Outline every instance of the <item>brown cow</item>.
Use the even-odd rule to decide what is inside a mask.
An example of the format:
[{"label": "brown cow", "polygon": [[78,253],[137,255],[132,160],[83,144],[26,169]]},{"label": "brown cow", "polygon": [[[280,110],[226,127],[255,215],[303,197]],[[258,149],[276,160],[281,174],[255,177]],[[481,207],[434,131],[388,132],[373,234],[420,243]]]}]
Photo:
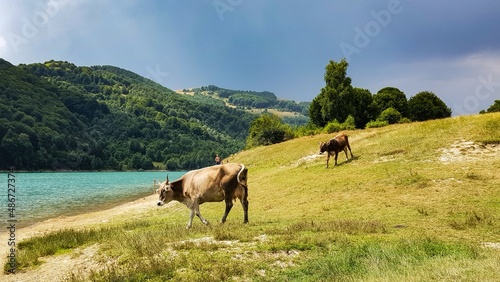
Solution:
[{"label": "brown cow", "polygon": [[342,151],[344,151],[346,156],[346,161],[348,161],[348,157],[347,150],[348,148],[351,155],[351,159],[353,156],[348,140],[348,136],[343,133],[340,133],[332,139],[331,139],[327,142],[320,142],[320,149],[319,154],[321,154],[326,151],[327,153],[326,168],[328,168],[328,164],[330,157],[330,155],[335,155],[335,166],[337,165],[337,161],[338,153]]},{"label": "brown cow", "polygon": [[187,228],[191,227],[195,213],[206,226],[210,223],[202,217],[199,209],[199,205],[206,202],[217,202],[225,200],[226,206],[225,212],[221,220],[224,223],[233,205],[233,200],[239,199],[243,207],[244,215],[244,223],[248,223],[248,206],[247,169],[243,164],[229,163],[225,164],[208,167],[202,169],[190,171],[177,180],[169,183],[167,175],[167,181],[162,183],[157,191],[159,195],[158,207],[173,200],[183,203],[191,210],[190,218],[188,223]]}]

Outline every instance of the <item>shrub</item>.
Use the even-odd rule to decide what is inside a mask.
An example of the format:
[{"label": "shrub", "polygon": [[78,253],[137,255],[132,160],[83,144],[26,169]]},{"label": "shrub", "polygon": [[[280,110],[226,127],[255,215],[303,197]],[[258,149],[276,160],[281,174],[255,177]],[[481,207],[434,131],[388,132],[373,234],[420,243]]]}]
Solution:
[{"label": "shrub", "polygon": [[389,124],[387,121],[383,121],[378,120],[374,121],[371,121],[366,124],[366,128],[374,128],[383,127],[389,125]]},{"label": "shrub", "polygon": [[265,113],[253,120],[250,126],[249,135],[247,138],[247,148],[250,148],[263,145],[269,145],[279,143],[284,141],[289,140],[294,138],[294,134],[290,127],[282,122],[282,121],[278,116],[271,114]]},{"label": "shrub", "polygon": [[342,127],[340,123],[335,119],[334,120],[328,123],[324,128],[324,130],[326,133],[330,133],[337,132],[342,130]]},{"label": "shrub", "polygon": [[343,129],[346,130],[354,130],[356,127],[356,125],[354,117],[351,115],[350,114],[342,124]]},{"label": "shrub", "polygon": [[411,119],[415,121],[423,121],[433,119],[443,118],[450,117],[452,112],[442,100],[432,92],[424,91],[417,94],[409,99],[408,104]]},{"label": "shrub", "polygon": [[338,132],[342,130],[353,130],[356,128],[354,116],[349,115],[346,120],[342,123],[340,123],[335,119],[327,124],[324,128],[323,132],[329,133]]},{"label": "shrub", "polygon": [[378,120],[385,121],[389,124],[393,124],[399,122],[402,118],[402,116],[400,112],[394,108],[391,107],[386,109],[380,114]]},{"label": "shrub", "polygon": [[411,123],[412,121],[412,120],[406,117],[404,117],[400,119],[398,123]]}]

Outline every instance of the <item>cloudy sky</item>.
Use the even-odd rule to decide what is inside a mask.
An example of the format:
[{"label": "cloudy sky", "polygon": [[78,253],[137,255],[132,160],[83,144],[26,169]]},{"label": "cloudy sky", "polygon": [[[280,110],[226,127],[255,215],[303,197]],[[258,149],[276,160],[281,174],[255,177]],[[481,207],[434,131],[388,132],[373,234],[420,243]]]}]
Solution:
[{"label": "cloudy sky", "polygon": [[408,0],[185,0],[43,0],[22,1],[0,0],[0,57],[14,64],[42,62],[53,59],[68,61],[80,66],[103,65],[114,65],[150,78],[173,90],[214,84],[223,88],[274,92],[278,97],[300,101],[311,101],[325,84],[323,79],[325,67],[330,60],[339,61],[345,57],[349,63],[348,74],[352,79],[353,86],[368,89],[374,94],[384,86],[398,87],[409,98],[421,91],[431,91],[443,99],[456,115],[476,113],[489,107],[496,99],[500,99],[500,0],[471,1],[467,0],[416,1]]}]

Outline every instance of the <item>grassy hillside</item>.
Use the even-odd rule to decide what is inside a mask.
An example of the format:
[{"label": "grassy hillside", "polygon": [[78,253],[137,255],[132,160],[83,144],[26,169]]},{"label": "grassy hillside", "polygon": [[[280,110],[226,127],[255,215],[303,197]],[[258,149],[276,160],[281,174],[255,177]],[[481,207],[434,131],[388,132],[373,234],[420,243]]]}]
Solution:
[{"label": "grassy hillside", "polygon": [[[209,227],[203,226],[197,218],[191,231],[185,229],[189,211],[179,203],[158,211],[138,213],[134,219],[123,219],[108,225],[81,230],[66,230],[22,243],[20,261],[25,267],[36,262],[38,256],[78,247],[99,246],[100,252],[94,258],[99,267],[93,268],[90,278],[97,281],[162,281],[169,279],[176,281],[455,281],[496,281],[500,272],[500,176],[500,114],[486,114],[416,123],[395,125],[380,128],[347,132],[355,158],[347,163],[343,154],[339,155],[339,165],[325,169],[325,156],[316,156],[319,142],[329,139],[334,135],[318,135],[242,152],[230,157],[228,161],[245,163],[249,169],[250,224],[244,226],[241,206],[236,203],[225,225],[214,224],[223,215],[223,203],[208,203],[201,206],[202,214],[213,224]],[[84,273],[76,273],[67,280],[77,281],[89,279]],[[40,251],[33,255],[28,249]]]},{"label": "grassy hillside", "polygon": [[[298,220],[304,218],[304,210],[308,210],[307,219],[314,213],[318,220],[344,218],[381,220],[389,226],[402,226],[409,227],[397,232],[411,232],[448,237],[457,237],[456,232],[448,232],[459,224],[465,230],[466,221],[478,214],[481,219],[492,223],[494,216],[500,214],[498,169],[500,169],[500,114],[462,117],[418,123],[395,125],[382,128],[348,132],[355,160],[345,163],[345,154],[339,154],[339,166],[325,170],[326,156],[312,156],[318,152],[318,143],[329,139],[334,135],[317,135],[240,153],[230,161],[242,161],[250,167],[251,192],[265,186],[267,191],[252,197],[253,202],[261,202],[268,198],[278,199],[282,195],[287,195],[286,203],[273,206],[265,213],[265,217],[294,219]],[[499,233],[487,225],[480,235],[484,238],[498,238]],[[460,238],[477,236],[464,232]]]}]

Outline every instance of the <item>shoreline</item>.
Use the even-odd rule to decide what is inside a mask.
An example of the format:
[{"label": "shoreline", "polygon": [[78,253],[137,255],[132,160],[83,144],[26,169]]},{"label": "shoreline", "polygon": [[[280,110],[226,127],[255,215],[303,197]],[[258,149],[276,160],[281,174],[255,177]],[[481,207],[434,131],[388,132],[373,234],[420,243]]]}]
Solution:
[{"label": "shoreline", "polygon": [[[77,172],[68,171],[34,172],[25,172],[15,171],[11,178],[17,182],[5,195],[6,200],[12,200],[15,205],[15,213],[9,214],[5,205],[6,210],[0,217],[4,224],[15,215],[16,227],[20,229],[54,218],[62,216],[70,216],[113,208],[113,207],[155,194],[156,187],[151,182],[160,179],[164,179],[167,172],[161,171],[110,172]],[[170,172],[177,178],[183,175],[185,171]],[[43,179],[43,184],[47,186],[32,184]],[[0,230],[1,235],[5,230]],[[74,194],[73,189],[77,189]]]},{"label": "shoreline", "polygon": [[149,197],[156,194],[148,193],[143,195],[132,195],[118,200],[108,201],[103,203],[99,205],[91,205],[89,209],[85,210],[71,210],[64,214],[58,214],[48,215],[43,217],[37,218],[31,218],[24,220],[18,220],[17,223],[20,229],[28,228],[35,225],[57,218],[65,218],[74,217],[80,215],[103,211],[110,210],[116,207],[140,200],[141,199]]},{"label": "shoreline", "polygon": [[[29,238],[60,230],[72,228],[79,229],[99,224],[106,224],[118,217],[130,215],[132,216],[157,208],[155,203],[157,199],[157,194],[146,196],[107,208],[92,211],[69,216],[60,216],[47,219],[15,230],[15,240],[16,244]],[[7,261],[7,256],[11,247],[8,245],[9,239],[9,235],[8,228],[1,228],[6,230],[0,233],[0,251],[1,257],[0,262],[3,267]],[[2,268],[0,275],[0,280],[4,282],[4,278],[15,278],[17,275],[5,275]]]}]

